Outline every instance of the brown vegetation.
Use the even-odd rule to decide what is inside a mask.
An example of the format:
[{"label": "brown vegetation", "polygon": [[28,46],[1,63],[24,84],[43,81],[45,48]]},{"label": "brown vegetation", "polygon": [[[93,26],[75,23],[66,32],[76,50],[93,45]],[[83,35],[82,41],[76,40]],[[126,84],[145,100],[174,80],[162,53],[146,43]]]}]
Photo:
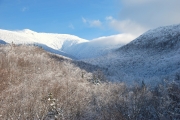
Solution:
[{"label": "brown vegetation", "polygon": [[180,90],[179,83],[165,83],[156,87],[156,88],[150,90],[144,83],[141,86],[137,85],[131,88],[122,83],[114,83],[102,82],[98,84],[94,84],[94,78],[98,78],[97,76],[103,77],[99,72],[93,74],[84,69],[77,66],[72,60],[58,56],[50,54],[39,48],[34,46],[27,46],[23,45],[19,46],[7,46],[0,46],[0,119],[4,120],[8,119],[23,120],[47,120],[51,118],[61,120],[74,120],[78,119],[87,120],[136,120],[158,119],[162,120],[169,119],[180,119],[180,98],[179,94]]}]

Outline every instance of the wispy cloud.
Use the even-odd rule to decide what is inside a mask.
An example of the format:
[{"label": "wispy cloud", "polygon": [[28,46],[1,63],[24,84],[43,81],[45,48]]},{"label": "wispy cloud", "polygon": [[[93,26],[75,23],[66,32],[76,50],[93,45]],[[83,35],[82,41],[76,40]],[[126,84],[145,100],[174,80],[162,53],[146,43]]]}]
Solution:
[{"label": "wispy cloud", "polygon": [[108,16],[105,18],[105,22],[103,22],[103,26],[107,28],[106,29],[110,28],[121,33],[118,35],[108,36],[95,39],[96,40],[101,41],[106,40],[108,45],[109,44],[114,43],[128,42],[134,39],[149,29],[153,29],[162,26],[174,24],[179,24],[180,22],[180,9],[179,4],[180,6],[180,1],[178,0],[121,0],[121,4],[122,8],[119,12],[119,14],[118,18],[114,18],[113,16]]},{"label": "wispy cloud", "polygon": [[122,20],[131,19],[129,20],[134,21],[141,24],[141,26],[144,26],[148,28],[155,28],[161,26],[169,25],[174,24],[179,24],[180,22],[180,9],[179,4],[180,6],[180,1],[178,0],[122,0],[123,7],[119,13],[120,17],[119,19]]},{"label": "wispy cloud", "polygon": [[27,7],[23,7],[22,10],[22,12],[24,12],[28,10],[28,8]]},{"label": "wispy cloud", "polygon": [[135,36],[131,34],[119,34],[115,35],[107,36],[97,38],[92,40],[92,42],[90,43],[95,44],[102,44],[104,47],[106,44],[107,47],[117,45],[123,45],[128,43],[137,37],[138,36]]},{"label": "wispy cloud", "polygon": [[106,19],[109,25],[109,27],[113,28],[115,30],[120,32],[121,33],[127,33],[137,35],[139,35],[146,31],[147,29],[143,27],[139,24],[130,20],[131,19],[122,20],[118,20],[112,17],[113,16],[110,16],[106,17]]},{"label": "wispy cloud", "polygon": [[101,28],[102,26],[102,22],[99,20],[92,20],[86,19],[83,17],[82,16],[82,21],[83,23],[88,25],[90,27],[96,27]]},{"label": "wispy cloud", "polygon": [[75,28],[73,24],[69,24],[69,26],[68,27],[72,29],[76,29]]},{"label": "wispy cloud", "polygon": [[101,27],[102,24],[100,20],[91,20],[93,21],[89,21],[90,26],[93,27]]},{"label": "wispy cloud", "polygon": [[83,16],[82,19],[83,23],[87,23],[87,21]]},{"label": "wispy cloud", "polygon": [[155,1],[157,0],[122,0],[124,4],[129,5],[137,5],[150,3]]}]

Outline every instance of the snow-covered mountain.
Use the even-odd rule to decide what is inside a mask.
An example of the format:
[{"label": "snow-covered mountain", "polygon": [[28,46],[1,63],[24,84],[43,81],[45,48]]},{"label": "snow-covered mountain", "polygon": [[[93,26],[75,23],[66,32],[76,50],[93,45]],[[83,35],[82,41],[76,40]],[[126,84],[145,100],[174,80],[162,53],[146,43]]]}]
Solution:
[{"label": "snow-covered mountain", "polygon": [[164,79],[173,80],[180,79],[180,24],[176,25],[161,27],[154,29],[150,30],[140,36],[132,41],[131,40],[135,37],[127,34],[123,34],[106,37],[103,37],[92,40],[91,41],[80,38],[76,36],[64,34],[40,33],[35,32],[27,29],[20,31],[14,31],[0,30],[0,44],[10,43],[12,42],[16,44],[34,44],[38,45],[42,47],[46,50],[55,53],[74,58],[105,68],[104,71],[106,75],[110,80],[117,81],[124,81],[132,83],[132,81],[140,82],[144,81],[147,83],[154,83],[154,81],[159,81]]},{"label": "snow-covered mountain", "polygon": [[148,83],[152,84],[151,81],[157,81],[165,79],[169,80],[173,80],[180,79],[180,24],[176,25],[174,25],[162,27],[157,28],[157,29],[150,30],[140,36],[128,44],[121,47],[112,53],[108,55],[95,59],[88,60],[86,61],[96,65],[100,65],[101,67],[105,67],[108,69],[109,73],[108,73],[111,79],[121,81],[133,81],[140,82],[143,80]]},{"label": "snow-covered mountain", "polygon": [[76,36],[64,34],[57,34],[43,33],[39,33],[32,31],[28,29],[26,29],[21,31],[16,31],[0,30],[0,37],[1,41],[3,41],[7,43],[11,43],[13,42],[15,44],[35,44],[42,47],[46,50],[50,52],[56,53],[59,54],[70,57],[74,56],[70,54],[66,53],[62,50],[64,46],[68,47],[68,48],[76,44],[87,42],[89,41],[80,38]]},{"label": "snow-covered mountain", "polygon": [[127,43],[135,37],[131,35],[129,35],[123,34],[111,36],[103,38],[103,37],[92,40],[91,41],[83,39],[73,35],[63,34],[43,33],[38,33],[31,30],[27,29],[20,31],[15,31],[1,30],[0,28],[0,37],[1,43],[6,43],[23,44],[35,44],[42,47],[46,50],[54,53],[59,54],[70,57],[70,58],[85,59],[98,57],[104,55],[108,53],[112,50],[116,49],[123,45]]}]

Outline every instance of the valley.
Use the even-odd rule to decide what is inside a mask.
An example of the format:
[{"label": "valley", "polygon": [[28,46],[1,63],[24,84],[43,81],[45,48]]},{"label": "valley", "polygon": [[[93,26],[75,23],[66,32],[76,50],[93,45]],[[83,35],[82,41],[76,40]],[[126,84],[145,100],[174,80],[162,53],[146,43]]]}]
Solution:
[{"label": "valley", "polygon": [[170,25],[150,30],[128,43],[124,43],[120,40],[117,44],[95,40],[89,41],[75,36],[62,34],[38,33],[30,30],[14,31],[0,30],[0,119],[4,120],[8,119],[33,120],[51,120],[49,119],[58,120],[110,120],[108,119],[121,120],[150,119],[154,120],[167,118],[168,119],[180,119],[179,113],[180,109],[179,103],[180,99],[179,93],[180,89],[180,25]]}]

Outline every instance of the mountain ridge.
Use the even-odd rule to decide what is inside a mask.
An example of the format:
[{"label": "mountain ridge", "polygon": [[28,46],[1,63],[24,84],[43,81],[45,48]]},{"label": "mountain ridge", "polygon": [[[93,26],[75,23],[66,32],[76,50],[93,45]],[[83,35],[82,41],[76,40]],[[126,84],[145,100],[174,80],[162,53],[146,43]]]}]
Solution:
[{"label": "mountain ridge", "polygon": [[92,59],[85,61],[92,64],[107,68],[110,72],[110,79],[111,79],[115,81],[123,81],[132,83],[132,81],[134,81],[139,82],[144,81],[149,84],[152,84],[158,82],[165,79],[172,80],[176,80],[180,74],[180,24],[176,25],[174,25],[156,28],[148,31],[129,43],[121,47],[110,54],[100,57],[96,59]]},{"label": "mountain ridge", "polygon": [[[155,83],[164,79],[175,80],[180,76],[180,60],[179,62],[180,56],[180,24],[176,24],[178,25],[173,25],[161,27],[154,29],[148,31],[138,37],[132,41],[126,44],[121,45],[112,43],[112,47],[109,43],[109,47],[108,49],[108,42],[106,43],[100,38],[96,40],[92,41],[85,40],[80,38],[76,39],[72,37],[73,38],[64,36],[63,40],[60,40],[58,36],[63,36],[58,34],[37,33],[30,30],[26,30],[19,32],[14,33],[16,34],[10,34],[13,32],[7,32],[7,36],[3,34],[0,29],[0,38],[2,43],[7,43],[11,40],[17,39],[16,43],[17,42],[21,43],[25,38],[29,42],[36,44],[42,47],[46,50],[72,58],[105,68],[105,73],[110,81],[123,81],[128,83],[145,81],[145,82],[150,84]],[[47,40],[46,44],[36,43],[36,39],[32,39],[32,36],[39,36],[39,38],[47,38],[44,40]],[[123,38],[123,35],[120,35],[120,38]],[[102,45],[97,44],[98,42],[103,44]],[[40,39],[42,43],[44,39]],[[20,36],[15,35],[20,33]],[[27,38],[27,35],[31,37]],[[8,34],[10,36],[8,39]]]},{"label": "mountain ridge", "polygon": [[[134,36],[130,36],[126,37],[128,35],[123,35],[123,34],[106,37],[103,38],[103,37],[97,39],[91,40],[86,40],[73,35],[66,34],[46,33],[38,33],[28,29],[20,30],[16,31],[12,31],[4,30],[0,29],[0,39],[6,42],[6,43],[10,43],[12,42],[15,44],[36,44],[40,45],[46,50],[50,52],[56,51],[56,55],[57,54],[65,53],[67,57],[71,57],[72,59],[77,58],[75,59],[80,59],[93,58],[101,56],[106,54],[113,49],[115,49],[125,44],[133,38],[134,38]],[[116,37],[121,38],[117,40]],[[124,41],[125,38],[128,41]],[[47,47],[48,47],[51,49],[47,49]],[[48,46],[46,47],[43,46]]]}]

